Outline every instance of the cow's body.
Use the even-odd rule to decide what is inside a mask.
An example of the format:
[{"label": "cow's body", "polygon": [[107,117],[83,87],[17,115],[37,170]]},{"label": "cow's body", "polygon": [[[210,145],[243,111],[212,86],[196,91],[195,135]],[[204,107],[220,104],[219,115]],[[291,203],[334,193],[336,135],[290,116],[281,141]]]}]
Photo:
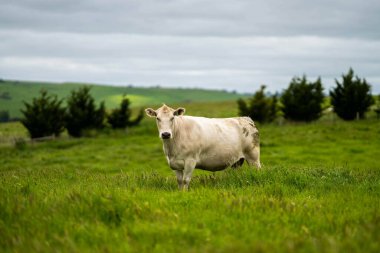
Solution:
[{"label": "cow's body", "polygon": [[151,109],[147,109],[147,114],[157,118],[157,123],[161,137],[163,141],[163,148],[169,165],[176,173],[179,187],[187,189],[190,181],[192,172],[196,168],[211,171],[216,171],[231,167],[239,166],[246,160],[249,165],[254,165],[260,168],[260,162],[259,158],[260,154],[259,137],[258,131],[251,119],[247,117],[225,118],[210,118],[186,116],[182,116],[184,109],[182,108],[175,110],[165,105],[155,111]]},{"label": "cow's body", "polygon": [[212,119],[200,117],[180,116],[175,118],[173,126],[173,139],[163,140],[164,151],[170,167],[175,170],[183,170],[185,160],[191,159],[195,161],[195,168],[213,171],[222,170],[239,162],[241,158],[246,159],[247,153],[259,147],[258,132],[253,123],[249,118],[240,118]]}]

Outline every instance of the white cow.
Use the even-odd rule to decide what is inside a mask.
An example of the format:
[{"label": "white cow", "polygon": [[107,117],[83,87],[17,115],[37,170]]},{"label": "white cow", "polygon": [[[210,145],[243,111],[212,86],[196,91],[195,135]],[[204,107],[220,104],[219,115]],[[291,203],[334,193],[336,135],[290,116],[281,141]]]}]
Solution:
[{"label": "white cow", "polygon": [[255,165],[259,170],[260,166],[260,156],[259,133],[253,121],[248,117],[222,118],[211,118],[187,116],[182,116],[185,112],[184,108],[173,109],[165,105],[156,110],[149,108],[145,109],[147,115],[151,117],[155,117],[159,132],[159,136],[163,142],[163,148],[169,165],[176,173],[179,189],[188,189],[192,174],[195,168],[211,171],[215,171],[222,170],[228,167],[237,167],[242,165],[245,159],[249,165]]}]

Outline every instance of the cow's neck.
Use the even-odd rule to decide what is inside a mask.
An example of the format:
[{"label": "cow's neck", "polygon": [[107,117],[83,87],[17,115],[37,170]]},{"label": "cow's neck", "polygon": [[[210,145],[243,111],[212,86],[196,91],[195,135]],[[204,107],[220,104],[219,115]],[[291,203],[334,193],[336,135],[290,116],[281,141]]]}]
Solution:
[{"label": "cow's neck", "polygon": [[175,147],[173,140],[174,139],[166,139],[168,140],[163,140],[163,144],[165,155],[170,157],[174,155]]}]

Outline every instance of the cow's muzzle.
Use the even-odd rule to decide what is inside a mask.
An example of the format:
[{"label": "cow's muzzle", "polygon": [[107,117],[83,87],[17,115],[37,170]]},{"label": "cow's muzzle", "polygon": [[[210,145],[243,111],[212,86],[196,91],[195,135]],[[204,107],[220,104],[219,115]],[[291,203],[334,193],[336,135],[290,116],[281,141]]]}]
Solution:
[{"label": "cow's muzzle", "polygon": [[163,132],[161,135],[162,139],[169,139],[171,136],[172,135],[168,132]]}]

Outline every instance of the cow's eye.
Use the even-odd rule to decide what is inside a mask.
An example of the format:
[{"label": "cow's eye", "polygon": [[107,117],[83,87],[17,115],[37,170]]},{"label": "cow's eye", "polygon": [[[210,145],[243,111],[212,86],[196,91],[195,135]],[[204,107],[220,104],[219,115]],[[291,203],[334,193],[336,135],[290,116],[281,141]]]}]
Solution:
[{"label": "cow's eye", "polygon": [[170,118],[170,121],[173,121],[174,119],[174,117]]},{"label": "cow's eye", "polygon": [[161,119],[159,118],[155,118],[158,120],[156,121],[161,121]]}]

